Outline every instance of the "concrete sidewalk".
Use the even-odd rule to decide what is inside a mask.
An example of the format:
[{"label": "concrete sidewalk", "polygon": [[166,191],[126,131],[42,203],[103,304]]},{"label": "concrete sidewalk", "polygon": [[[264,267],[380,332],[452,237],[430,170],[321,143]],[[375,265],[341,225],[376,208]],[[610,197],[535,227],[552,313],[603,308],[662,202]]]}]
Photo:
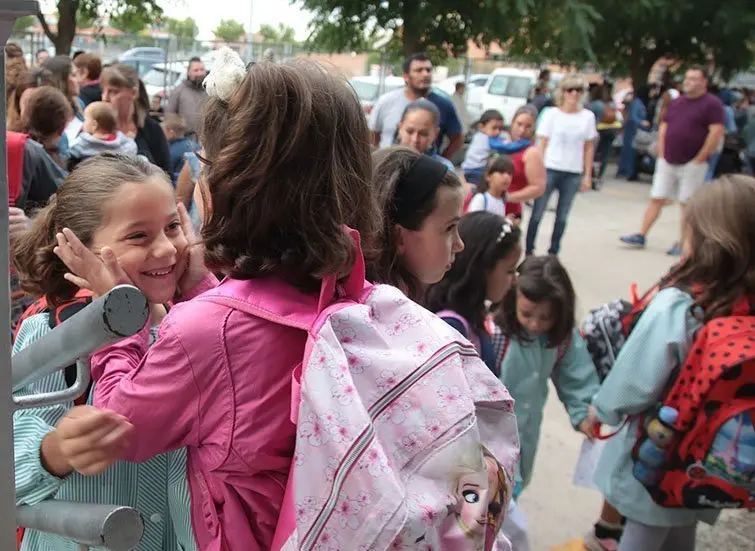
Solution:
[{"label": "concrete sidewalk", "polygon": [[[636,281],[641,291],[653,284],[675,261],[664,253],[679,236],[679,207],[667,207],[651,233],[646,250],[633,250],[619,243],[619,236],[638,231],[647,202],[650,181],[631,183],[608,180],[602,191],[582,193],[576,199],[562,245],[561,259],[569,271],[578,294],[578,319],[582,319],[587,310],[615,298],[628,297],[630,284]],[[533,551],[548,551],[582,536],[596,520],[602,500],[598,492],[574,487],[572,477],[583,438],[571,429],[566,412],[552,391],[546,409],[539,450],[532,484],[523,495],[520,504],[528,519]],[[700,526],[697,551],[755,551],[755,513],[739,512],[725,512],[715,527]],[[554,214],[549,211],[541,224],[537,253],[544,254],[548,249]]]}]

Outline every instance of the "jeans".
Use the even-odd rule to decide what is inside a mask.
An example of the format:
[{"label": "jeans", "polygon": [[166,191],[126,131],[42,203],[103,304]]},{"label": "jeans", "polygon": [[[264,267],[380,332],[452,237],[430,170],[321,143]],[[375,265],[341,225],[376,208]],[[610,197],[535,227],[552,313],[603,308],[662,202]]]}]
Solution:
[{"label": "jeans", "polygon": [[710,156],[708,163],[708,170],[705,177],[705,181],[712,181],[715,177],[716,169],[719,162],[721,158],[721,153],[715,153]]},{"label": "jeans", "polygon": [[558,254],[560,249],[560,243],[565,230],[568,216],[575,197],[581,184],[582,174],[548,169],[546,190],[542,196],[535,201],[527,230],[526,241],[526,252],[530,255],[534,250],[538,229],[553,190],[558,190],[559,195],[549,254]]},{"label": "jeans", "polygon": [[613,144],[617,134],[617,130],[613,128],[599,130],[599,139],[597,149],[597,153],[600,163],[598,174],[597,173],[598,178],[603,178],[605,174],[609,160],[613,151]]}]

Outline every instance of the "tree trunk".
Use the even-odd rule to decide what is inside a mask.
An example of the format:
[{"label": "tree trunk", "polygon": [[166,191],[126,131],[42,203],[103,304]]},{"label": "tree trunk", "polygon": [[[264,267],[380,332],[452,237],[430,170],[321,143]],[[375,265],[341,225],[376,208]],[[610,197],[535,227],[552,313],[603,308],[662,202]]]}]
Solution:
[{"label": "tree trunk", "polygon": [[76,17],[78,6],[78,0],[59,0],[57,5],[59,14],[58,23],[58,32],[55,38],[50,37],[54,43],[56,48],[56,55],[70,55],[72,43],[75,37],[76,31]]},{"label": "tree trunk", "polygon": [[649,52],[643,52],[633,46],[630,58],[630,76],[635,89],[647,83],[649,79],[649,74],[658,58],[656,54]]},{"label": "tree trunk", "polygon": [[402,19],[401,37],[402,41],[403,56],[408,57],[412,55],[423,51],[421,36],[422,29],[418,3],[414,1],[405,1],[403,7],[401,15]]}]

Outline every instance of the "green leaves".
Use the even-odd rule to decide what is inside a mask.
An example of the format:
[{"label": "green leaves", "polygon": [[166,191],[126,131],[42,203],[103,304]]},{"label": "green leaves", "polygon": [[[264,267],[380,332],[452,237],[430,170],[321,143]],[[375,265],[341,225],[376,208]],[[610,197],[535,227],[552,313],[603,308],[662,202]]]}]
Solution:
[{"label": "green leaves", "polygon": [[181,20],[169,17],[163,17],[160,22],[160,26],[166,30],[170,35],[180,39],[194,40],[200,31],[195,20],[191,17]]},{"label": "green leaves", "polygon": [[261,24],[258,33],[262,36],[264,41],[267,42],[282,44],[292,44],[296,42],[295,37],[295,31],[292,27],[279,23],[277,28],[267,24]]},{"label": "green leaves", "polygon": [[219,23],[213,33],[217,39],[228,42],[236,41],[242,38],[245,34],[245,28],[240,22],[230,19],[222,19]]}]

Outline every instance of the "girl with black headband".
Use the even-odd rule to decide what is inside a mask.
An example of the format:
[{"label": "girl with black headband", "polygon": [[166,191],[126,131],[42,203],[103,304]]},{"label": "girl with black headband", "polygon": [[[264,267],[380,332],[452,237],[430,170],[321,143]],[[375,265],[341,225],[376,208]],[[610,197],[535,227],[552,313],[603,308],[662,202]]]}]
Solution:
[{"label": "girl with black headband", "polygon": [[413,300],[422,304],[427,286],[440,281],[453,264],[455,256],[465,248],[457,230],[463,204],[464,192],[460,179],[443,164],[408,148],[394,147],[374,152],[373,157],[373,185],[384,213],[384,224],[380,238],[378,255],[368,266],[368,279],[373,282],[392,285],[399,288]]}]

